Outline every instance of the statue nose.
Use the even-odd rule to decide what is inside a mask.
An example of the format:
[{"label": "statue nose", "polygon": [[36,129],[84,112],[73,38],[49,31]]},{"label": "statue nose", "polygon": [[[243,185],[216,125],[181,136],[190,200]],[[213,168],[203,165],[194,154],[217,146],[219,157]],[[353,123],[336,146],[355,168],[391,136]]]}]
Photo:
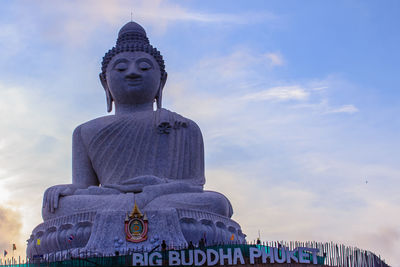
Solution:
[{"label": "statue nose", "polygon": [[131,73],[128,73],[125,77],[129,79],[134,79],[139,78],[142,76],[140,75],[139,74],[134,72],[129,72]]},{"label": "statue nose", "polygon": [[125,77],[131,79],[140,78],[141,76],[136,68],[132,68],[133,67],[129,68],[129,69]]},{"label": "statue nose", "polygon": [[126,78],[137,78],[142,76],[139,73],[138,68],[137,70],[136,66],[132,65],[134,66],[130,66],[126,75]]}]

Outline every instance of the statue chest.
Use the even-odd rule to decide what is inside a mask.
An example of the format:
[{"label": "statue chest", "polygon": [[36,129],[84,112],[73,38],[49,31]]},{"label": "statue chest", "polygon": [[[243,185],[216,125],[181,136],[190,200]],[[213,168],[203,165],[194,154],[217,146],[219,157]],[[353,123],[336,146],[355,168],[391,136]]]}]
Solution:
[{"label": "statue chest", "polygon": [[99,180],[101,184],[110,183],[119,183],[127,179],[143,175],[153,175],[158,177],[162,177],[176,179],[183,179],[187,176],[191,176],[189,168],[194,158],[198,157],[193,149],[193,144],[197,142],[191,135],[189,128],[180,128],[168,127],[160,128],[150,121],[128,119],[114,122],[100,130],[92,139],[88,146],[88,154]]}]

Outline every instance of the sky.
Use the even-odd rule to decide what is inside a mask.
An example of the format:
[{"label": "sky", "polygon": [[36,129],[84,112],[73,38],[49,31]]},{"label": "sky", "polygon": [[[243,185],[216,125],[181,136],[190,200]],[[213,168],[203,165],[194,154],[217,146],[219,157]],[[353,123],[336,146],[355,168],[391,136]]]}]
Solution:
[{"label": "sky", "polygon": [[334,242],[369,250],[384,258],[391,266],[400,266],[400,142],[399,138],[400,124],[400,54],[398,49],[400,41],[400,1],[343,1],[277,1],[146,0],[24,1],[0,1],[0,249],[11,251],[12,242],[17,244],[16,254],[24,255],[26,242],[33,228],[40,222],[43,191],[53,185],[71,183],[71,139],[74,128],[84,122],[107,114],[105,95],[98,78],[102,56],[114,46],[119,29],[132,18],[146,29],[150,42],[162,52],[169,78],[163,94],[163,106],[195,121],[201,128],[205,142],[206,189],[221,192],[230,199],[234,210],[233,219],[240,224],[249,241],[256,240],[259,231],[262,240],[290,240]]}]

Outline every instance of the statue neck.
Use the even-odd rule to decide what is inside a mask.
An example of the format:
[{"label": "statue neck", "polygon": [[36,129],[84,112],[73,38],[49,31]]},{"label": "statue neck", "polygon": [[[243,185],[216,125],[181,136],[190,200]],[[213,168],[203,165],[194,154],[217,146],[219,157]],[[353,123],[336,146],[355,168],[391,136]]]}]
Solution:
[{"label": "statue neck", "polygon": [[153,111],[153,103],[146,103],[144,104],[115,104],[115,115],[124,115],[133,114],[137,112],[149,111]]}]

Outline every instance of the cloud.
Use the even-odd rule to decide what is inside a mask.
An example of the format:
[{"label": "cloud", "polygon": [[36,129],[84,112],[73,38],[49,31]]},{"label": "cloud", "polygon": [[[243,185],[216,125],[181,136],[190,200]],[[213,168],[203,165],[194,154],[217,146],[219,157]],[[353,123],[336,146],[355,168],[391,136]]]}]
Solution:
[{"label": "cloud", "polygon": [[[306,183],[296,180],[289,181],[277,173],[271,172],[273,167],[265,162],[264,173],[260,172],[255,175],[254,170],[246,169],[252,166],[241,163],[234,163],[234,165],[207,169],[207,189],[221,192],[229,198],[234,208],[234,219],[241,225],[244,233],[248,235],[248,241],[255,240],[260,229],[262,240],[274,241],[279,240],[289,241],[294,240],[327,242],[331,241],[349,246],[355,246],[376,253],[393,264],[400,259],[397,250],[400,244],[400,236],[397,225],[400,223],[400,219],[396,212],[398,204],[387,202],[384,195],[376,195],[377,190],[371,189],[349,191],[350,203],[344,203],[341,185],[336,186],[332,183],[325,181],[325,185],[328,190],[320,192],[312,186],[313,181]],[[365,205],[360,208],[354,200],[360,197],[365,201]],[[367,166],[348,166],[343,172],[351,171],[351,168]],[[320,179],[326,174],[320,174],[312,179]],[[334,203],[339,200],[339,205]]]},{"label": "cloud", "polygon": [[[296,184],[275,182],[273,177],[266,175],[258,178],[248,174],[247,165],[235,166],[230,171],[228,167],[223,169],[217,168],[212,168],[207,170],[207,189],[216,190],[225,194],[232,202],[234,213],[234,219],[241,224],[243,230],[248,236],[249,242],[257,236],[258,230],[261,230],[262,236],[262,240],[280,240],[289,233],[296,235],[290,238],[297,239],[306,239],[311,237],[314,228],[319,222],[314,218],[318,218],[324,213],[324,209],[304,209],[313,205],[317,198],[316,194],[308,190],[296,188]],[[297,225],[293,224],[297,219]]]},{"label": "cloud", "polygon": [[0,50],[2,51],[6,51],[6,53],[2,53],[3,56],[2,59],[4,62],[7,57],[7,59],[12,57],[16,55],[18,52],[26,47],[26,41],[25,39],[16,26],[12,24],[0,24]]},{"label": "cloud", "polygon": [[[278,80],[274,76],[274,72],[269,62],[265,61],[264,53],[252,51],[244,47],[240,47],[224,55],[203,58],[194,66],[186,70],[184,74],[175,72],[170,73],[165,96],[167,102],[183,110],[189,110],[194,116],[201,115],[210,120],[214,116],[220,116],[224,114],[228,116],[239,116],[240,112],[248,112],[247,105],[251,104],[265,110],[275,104],[277,109],[288,108],[297,109],[297,111],[287,111],[283,114],[290,114],[289,117],[297,116],[311,112],[316,114],[325,115],[332,113],[345,113],[350,114],[359,111],[354,105],[344,105],[337,108],[331,106],[329,95],[342,85],[333,76],[325,79],[313,79],[308,81],[290,82]],[[270,106],[266,106],[264,102],[269,102]],[[199,106],[208,108],[195,108]],[[188,100],[187,95],[191,96]]]},{"label": "cloud", "polygon": [[[215,13],[199,12],[168,1],[155,0],[139,1],[126,0],[110,1],[104,0],[70,1],[56,3],[53,1],[45,0],[32,5],[28,0],[22,7],[18,6],[19,15],[23,14],[24,20],[24,26],[28,20],[35,25],[38,32],[48,40],[73,47],[82,46],[100,29],[104,30],[111,27],[115,32],[115,27],[120,27],[131,19],[131,11],[133,14],[133,20],[146,25],[149,30],[156,34],[164,34],[169,26],[176,23],[187,22],[191,23],[229,25],[246,24],[250,24],[266,20],[273,21],[278,18],[271,13],[266,11],[257,13],[240,13],[236,14],[224,13]],[[52,23],[46,23],[36,19],[38,15],[52,21]],[[21,29],[25,29],[21,24]]]},{"label": "cloud", "polygon": [[284,86],[280,87],[276,87],[272,88],[262,91],[245,95],[241,98],[244,100],[251,101],[276,100],[286,101],[289,100],[305,100],[308,98],[309,94],[306,90],[298,86]]},{"label": "cloud", "polygon": [[[343,84],[337,76],[285,80],[274,71],[291,61],[274,49],[265,51],[241,46],[220,54],[207,55],[183,70],[171,69],[164,95],[164,106],[196,121],[202,129],[205,140],[207,188],[222,192],[232,201],[236,220],[240,223],[251,241],[260,229],[264,240],[306,240],[335,241],[368,249],[398,260],[398,232],[395,227],[400,224],[398,212],[399,201],[397,189],[400,170],[396,161],[397,149],[381,147],[377,139],[381,132],[377,131],[372,139],[365,136],[365,122],[346,115],[358,112],[356,99],[361,96],[344,95]],[[78,72],[87,73],[87,62],[79,60],[79,64],[72,65],[76,72],[71,76],[69,72],[61,73],[66,79],[51,75],[44,78],[52,89],[44,89],[33,82],[29,86],[18,80],[18,85],[0,83],[0,127],[2,134],[0,141],[0,201],[21,210],[23,235],[26,239],[34,226],[41,222],[40,209],[44,190],[51,185],[70,182],[71,132],[78,123],[97,116],[96,100],[91,93],[99,84],[77,78]],[[96,35],[96,47],[100,44],[98,32],[109,34],[108,29],[113,28],[111,42],[115,41],[115,30],[130,18],[130,9],[125,6],[133,6],[134,18],[151,26],[151,30],[163,35],[173,23],[187,22],[213,26],[253,23],[250,13],[238,14],[203,13],[164,1],[116,2],[106,1],[64,2],[42,1],[34,8],[30,5],[21,5],[27,10],[21,25],[8,27],[3,36],[14,40],[16,50],[23,49],[24,39],[21,29],[26,24],[28,34],[44,36],[53,42],[40,51],[51,52],[55,42],[85,49],[83,44]],[[395,247],[392,252],[380,245],[386,243]],[[343,114],[338,121],[331,113]],[[101,92],[99,106],[104,106]],[[384,156],[375,156],[386,149]],[[261,15],[255,19],[270,19]],[[365,186],[366,176],[370,182]]]},{"label": "cloud", "polygon": [[[17,246],[18,250],[23,256],[25,243],[34,227],[41,222],[40,213],[43,193],[46,188],[55,184],[66,183],[71,180],[70,175],[70,151],[71,133],[73,128],[71,119],[59,109],[68,110],[63,102],[54,95],[55,100],[52,102],[52,97],[44,95],[42,90],[32,85],[28,88],[2,83],[0,85],[0,128],[2,132],[0,140],[0,200],[5,210],[5,218],[3,231],[10,231],[10,235],[4,234],[3,238],[4,242],[15,243],[19,242]],[[9,228],[7,220],[13,220],[21,233],[17,235],[16,230]],[[13,207],[18,213],[10,211],[5,207]]]},{"label": "cloud", "polygon": [[276,16],[269,12],[257,13],[229,14],[225,13],[204,13],[192,11],[188,9],[175,5],[165,4],[165,1],[156,0],[147,2],[143,5],[135,8],[138,12],[144,18],[156,21],[156,20],[160,20],[165,22],[180,21],[188,21],[204,23],[218,23],[241,24],[249,24],[267,20],[273,20],[277,18]]},{"label": "cloud", "polygon": [[[356,112],[357,108],[351,104],[341,104],[339,99],[350,101],[357,99],[342,95],[352,89],[351,84],[335,76],[296,81],[284,81],[273,76],[273,71],[267,63],[258,59],[264,54],[242,48],[219,57],[205,58],[197,65],[183,73],[170,73],[171,79],[165,94],[168,106],[199,123],[204,135],[206,158],[206,188],[224,193],[233,202],[234,218],[239,222],[250,240],[256,239],[259,229],[264,240],[304,240],[331,241],[370,250],[395,263],[397,258],[396,249],[387,250],[379,245],[393,232],[393,238],[388,242],[396,248],[400,247],[395,232],[388,230],[384,237],[374,242],[381,229],[393,229],[393,225],[400,225],[400,219],[395,210],[399,204],[396,191],[400,170],[398,166],[384,160],[368,157],[371,151],[377,151],[373,141],[363,135],[364,126],[352,116],[344,116],[339,121],[333,116],[329,116],[332,111],[348,114]],[[358,238],[364,234],[370,238]],[[369,182],[367,187],[365,183],[366,176]],[[392,222],[386,221],[389,216]]]},{"label": "cloud", "polygon": [[241,47],[236,49],[229,53],[212,57],[207,57],[202,59],[194,66],[189,70],[194,77],[200,75],[201,75],[205,78],[207,82],[220,81],[230,84],[234,84],[234,86],[239,86],[243,89],[250,84],[249,82],[257,83],[260,77],[258,75],[261,73],[268,74],[271,68],[271,64],[270,60],[266,60],[262,54],[253,52],[249,49],[245,47]]},{"label": "cloud", "polygon": [[280,66],[284,65],[284,61],[282,55],[279,53],[268,53],[264,56],[269,60],[270,60],[272,66]]},{"label": "cloud", "polygon": [[330,88],[326,86],[321,86],[323,87],[318,87],[312,88],[312,90],[319,91],[320,91]]},{"label": "cloud", "polygon": [[350,114],[355,113],[360,111],[355,107],[356,106],[351,105],[343,105],[343,106],[329,110],[327,113],[348,113]]},{"label": "cloud", "polygon": [[[398,251],[396,249],[400,244],[400,233],[398,227],[390,224],[390,223],[377,229],[372,229],[368,231],[362,232],[358,232],[354,234],[354,239],[358,241],[361,244],[372,249],[381,251],[382,255],[392,254],[397,256],[397,260],[399,260],[400,256],[396,255]],[[390,263],[394,264],[394,260]]]}]

